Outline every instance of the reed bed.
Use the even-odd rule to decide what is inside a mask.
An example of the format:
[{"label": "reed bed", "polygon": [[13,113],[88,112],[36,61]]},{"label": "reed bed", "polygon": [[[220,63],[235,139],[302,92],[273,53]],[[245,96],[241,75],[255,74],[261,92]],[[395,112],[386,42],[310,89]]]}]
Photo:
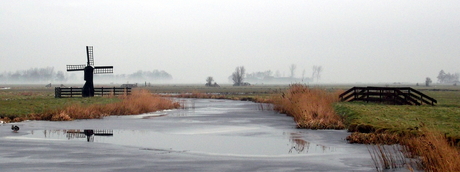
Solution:
[{"label": "reed bed", "polygon": [[424,128],[421,135],[408,135],[400,136],[393,135],[393,137],[398,137],[398,145],[393,142],[385,142],[391,145],[384,145],[381,140],[375,143],[371,143],[368,149],[377,171],[382,171],[386,169],[390,169],[401,168],[405,166],[411,171],[415,169],[431,172],[456,172],[460,171],[460,151],[459,147],[454,146],[453,142],[449,142],[441,132],[438,132]]},{"label": "reed bed", "polygon": [[180,104],[169,99],[161,97],[160,96],[151,94],[148,90],[134,90],[131,95],[121,96],[118,98],[123,99],[119,102],[107,104],[95,104],[86,106],[79,104],[74,104],[60,109],[47,111],[47,112],[39,114],[33,114],[29,115],[28,119],[40,120],[63,121],[78,119],[94,119],[101,118],[105,116],[114,115],[132,115],[139,114],[161,110],[168,109],[179,108]]},{"label": "reed bed", "polygon": [[440,132],[424,129],[423,135],[419,137],[415,137],[405,138],[402,143],[405,148],[403,152],[405,153],[407,157],[413,158],[416,160],[412,162],[412,166],[414,166],[425,171],[434,172],[456,172],[460,171],[460,152],[459,148],[454,146],[448,142],[444,134],[440,133]]},{"label": "reed bed", "polygon": [[307,86],[299,84],[293,84],[287,91],[283,93],[279,96],[275,96],[272,100],[274,105],[274,110],[275,110],[293,117],[296,123],[298,128],[321,129],[344,129],[346,125],[344,125],[341,117],[335,113],[332,104],[339,101],[338,96],[340,92],[329,92],[325,90],[317,88],[310,88]]}]

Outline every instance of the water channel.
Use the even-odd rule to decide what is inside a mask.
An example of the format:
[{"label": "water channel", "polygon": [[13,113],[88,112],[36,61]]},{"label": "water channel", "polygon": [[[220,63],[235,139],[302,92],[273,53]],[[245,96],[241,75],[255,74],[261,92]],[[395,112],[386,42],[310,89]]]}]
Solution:
[{"label": "water channel", "polygon": [[186,108],[129,116],[110,116],[103,119],[81,120],[62,122],[40,121],[27,121],[16,124],[22,128],[16,133],[11,131],[10,125],[0,126],[0,171],[80,171],[84,170],[97,171],[376,171],[366,145],[349,144],[344,140],[348,133],[343,130],[316,130],[296,129],[291,117],[272,111],[270,105],[241,101],[201,99],[178,99]]}]

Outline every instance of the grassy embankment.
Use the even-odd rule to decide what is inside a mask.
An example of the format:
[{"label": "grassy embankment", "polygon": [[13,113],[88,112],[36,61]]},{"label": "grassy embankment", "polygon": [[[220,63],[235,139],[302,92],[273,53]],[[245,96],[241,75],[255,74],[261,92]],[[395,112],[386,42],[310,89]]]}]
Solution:
[{"label": "grassy embankment", "polygon": [[9,122],[11,121],[16,122],[26,120],[51,120],[58,121],[65,120],[101,118],[110,115],[124,115],[137,114],[149,112],[166,109],[177,108],[180,106],[177,102],[173,102],[169,99],[163,98],[157,95],[153,95],[146,90],[134,90],[130,96],[117,96],[85,98],[67,98],[57,99],[48,91],[8,91],[0,91],[0,116],[4,122]]},{"label": "grassy embankment", "polygon": [[438,106],[432,106],[427,105],[419,106],[401,106],[365,103],[345,103],[343,102],[335,104],[335,108],[338,114],[343,116],[348,127],[348,130],[355,133],[348,138],[350,142],[365,143],[378,143],[384,141],[391,143],[398,142],[398,136],[417,134],[421,133],[421,128],[427,128],[438,131],[445,135],[449,140],[458,144],[460,137],[460,90],[455,91],[423,91],[438,100]]}]

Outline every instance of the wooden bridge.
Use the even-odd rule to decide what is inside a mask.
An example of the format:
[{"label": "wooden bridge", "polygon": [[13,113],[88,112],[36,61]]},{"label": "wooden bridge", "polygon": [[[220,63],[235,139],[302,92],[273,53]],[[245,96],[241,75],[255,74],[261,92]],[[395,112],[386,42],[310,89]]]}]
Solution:
[{"label": "wooden bridge", "polygon": [[372,102],[376,102],[387,103],[397,105],[419,105],[426,104],[434,106],[438,101],[412,88],[408,87],[353,87],[340,95],[339,98],[343,101],[357,101]]},{"label": "wooden bridge", "polygon": [[[99,88],[94,88],[94,95],[98,96],[121,95],[128,95],[132,92],[130,87],[105,87],[107,88],[101,87],[97,87]],[[74,97],[82,97],[82,94],[83,88],[72,88],[74,87],[67,88],[55,87],[55,98]]]}]

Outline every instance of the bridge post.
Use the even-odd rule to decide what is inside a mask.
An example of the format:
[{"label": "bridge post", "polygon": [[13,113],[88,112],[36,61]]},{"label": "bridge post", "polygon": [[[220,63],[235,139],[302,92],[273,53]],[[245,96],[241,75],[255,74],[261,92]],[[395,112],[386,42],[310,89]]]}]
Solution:
[{"label": "bridge post", "polygon": [[60,87],[55,87],[55,98],[61,98],[61,91]]}]

